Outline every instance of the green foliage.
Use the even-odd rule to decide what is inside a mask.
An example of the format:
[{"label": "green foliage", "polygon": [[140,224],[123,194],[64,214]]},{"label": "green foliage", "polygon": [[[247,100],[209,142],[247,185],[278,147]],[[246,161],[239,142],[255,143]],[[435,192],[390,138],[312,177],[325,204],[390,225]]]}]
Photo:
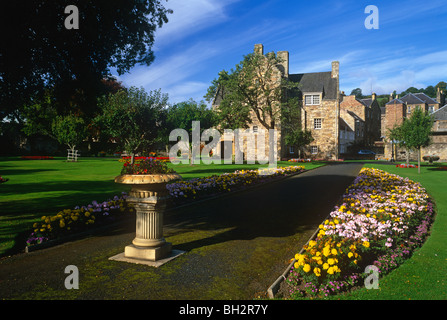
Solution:
[{"label": "green foliage", "polygon": [[350,94],[351,95],[355,95],[357,99],[362,99],[364,98],[361,88],[355,88],[357,89],[353,89]]},{"label": "green foliage", "polygon": [[65,12],[65,8],[69,3],[59,1],[42,0],[29,2],[11,1],[2,4],[0,15],[0,29],[9,31],[2,34],[2,44],[0,51],[0,119],[21,111],[22,106],[30,103],[31,98],[41,94],[48,85],[57,89],[57,99],[65,102],[73,95],[79,95],[78,103],[82,105],[84,113],[89,114],[101,90],[103,78],[110,74],[110,67],[115,68],[120,75],[137,64],[150,65],[154,59],[152,48],[155,38],[156,29],[168,22],[168,15],[173,12],[163,7],[162,0],[132,0],[121,2],[102,0],[89,1],[83,0],[74,2],[79,12],[79,30],[69,30],[65,28],[64,21],[68,16]]},{"label": "green foliage", "polygon": [[[192,99],[178,103],[168,108],[167,113],[167,117],[166,121],[167,125],[166,128],[170,131],[177,128],[184,129],[189,132],[191,140],[192,126],[192,121],[200,121],[200,126],[201,132],[206,129],[213,127],[216,123],[215,113],[210,109],[207,106],[203,101],[198,103]],[[165,136],[168,137],[169,133]]]},{"label": "green foliage", "polygon": [[310,130],[302,130],[301,125],[301,101],[296,97],[290,99],[288,103],[284,103],[281,108],[281,120],[282,128],[284,131],[284,142],[289,146],[294,146],[300,149],[300,148],[309,144],[314,140]]},{"label": "green foliage", "polygon": [[404,121],[403,130],[404,131],[406,144],[411,148],[419,149],[419,148],[428,146],[430,143],[430,134],[433,123],[432,117],[426,112],[422,111],[420,108],[416,108],[412,114],[410,118]]},{"label": "green foliage", "polygon": [[220,103],[216,110],[219,123],[222,128],[227,128],[231,129],[240,128],[247,128],[251,121],[250,116],[250,112],[252,112],[265,129],[275,129],[277,123],[280,118],[280,106],[284,101],[284,92],[291,90],[294,86],[292,83],[284,79],[275,79],[277,71],[277,66],[282,62],[282,58],[277,57],[273,52],[266,55],[261,55],[252,53],[245,56],[243,60],[233,69],[229,72],[225,70],[219,73],[219,77],[213,81],[205,97],[209,102],[216,97],[221,98]]},{"label": "green foliage", "polygon": [[66,144],[70,149],[74,150],[76,146],[80,144],[87,136],[87,128],[83,119],[74,115],[70,115],[66,116],[57,116],[53,122],[52,128],[52,132],[55,138],[62,144]]},{"label": "green foliage", "polygon": [[143,88],[132,87],[127,90],[120,90],[116,93],[100,99],[99,104],[103,113],[95,118],[95,122],[99,127],[103,133],[107,134],[111,139],[116,139],[128,154],[134,154],[146,148],[154,147],[160,140],[160,133],[165,124],[166,114],[166,107],[168,100],[167,94],[162,94],[160,90],[151,91],[147,94]]}]

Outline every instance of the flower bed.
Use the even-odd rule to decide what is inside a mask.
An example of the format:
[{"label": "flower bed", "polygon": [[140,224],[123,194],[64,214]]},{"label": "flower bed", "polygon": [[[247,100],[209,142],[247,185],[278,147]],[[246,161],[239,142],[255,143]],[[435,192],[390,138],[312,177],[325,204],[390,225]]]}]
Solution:
[{"label": "flower bed", "polygon": [[181,181],[169,183],[167,187],[171,196],[176,204],[187,202],[208,196],[232,191],[246,187],[257,183],[261,183],[280,176],[285,176],[290,174],[302,172],[305,170],[303,166],[288,166],[269,170],[268,174],[263,174],[264,172],[256,170],[246,170],[236,171],[233,173],[227,173],[220,175],[215,175],[203,178],[197,178],[186,181]]},{"label": "flower bed", "polygon": [[[156,160],[165,162],[170,160],[170,158],[169,157],[165,157],[157,156],[159,157],[151,156],[146,157],[142,156],[137,156],[139,157],[134,157],[134,160],[135,162],[148,160],[152,159],[153,161],[154,159]],[[129,162],[130,164],[131,157],[129,156],[125,157],[122,157],[119,161],[124,163]]]},{"label": "flower bed", "polygon": [[300,163],[309,162],[313,161],[310,159],[302,159],[292,158],[294,159],[289,159],[288,162],[302,162]]},{"label": "flower bed", "polygon": [[125,200],[127,196],[124,192],[121,197],[116,196],[111,200],[105,201],[101,203],[94,201],[90,204],[86,206],[78,206],[73,209],[66,209],[59,211],[56,215],[50,216],[42,216],[41,221],[33,224],[33,231],[28,238],[26,242],[27,247],[72,234],[74,234],[88,230],[98,226],[102,226],[111,223],[124,216],[126,211],[131,211],[134,209],[127,205]]},{"label": "flower bed", "polygon": [[1,175],[0,177],[0,183],[3,183],[9,181],[9,179],[7,178],[3,178]]},{"label": "flower bed", "polygon": [[293,265],[287,280],[291,297],[312,296],[323,297],[345,291],[356,285],[362,285],[361,281],[365,276],[364,270],[366,266],[373,265],[377,267],[380,275],[385,274],[409,258],[414,250],[422,245],[428,232],[434,212],[432,203],[424,188],[417,183],[380,170],[364,168],[343,196],[342,205],[336,206],[329,216],[319,227],[319,231],[316,237],[303,247],[300,253],[296,254]]},{"label": "flower bed", "polygon": [[410,164],[406,165],[408,164],[400,164],[396,165],[396,167],[401,168],[418,168],[418,166],[416,165]]},{"label": "flower bed", "polygon": [[50,160],[55,159],[51,156],[21,156],[21,159],[32,160]]}]

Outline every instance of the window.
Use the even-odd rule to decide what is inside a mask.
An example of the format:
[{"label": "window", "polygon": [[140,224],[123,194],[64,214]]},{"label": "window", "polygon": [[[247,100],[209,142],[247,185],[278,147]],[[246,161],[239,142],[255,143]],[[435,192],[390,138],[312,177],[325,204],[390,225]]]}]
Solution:
[{"label": "window", "polygon": [[290,154],[294,154],[294,147],[293,146],[289,146],[289,152]]},{"label": "window", "polygon": [[311,146],[310,149],[311,150],[311,154],[317,154],[318,152],[318,147],[316,146]]},{"label": "window", "polygon": [[411,113],[411,106],[408,106],[407,109],[407,113]]},{"label": "window", "polygon": [[314,118],[314,129],[321,129],[322,127],[322,119],[320,118]]},{"label": "window", "polygon": [[305,104],[308,105],[319,105],[320,103],[320,95],[305,95]]},{"label": "window", "polygon": [[253,126],[253,132],[256,133],[258,132],[258,126]]},{"label": "window", "polygon": [[434,112],[434,106],[429,106],[428,109],[429,112],[432,113]]}]

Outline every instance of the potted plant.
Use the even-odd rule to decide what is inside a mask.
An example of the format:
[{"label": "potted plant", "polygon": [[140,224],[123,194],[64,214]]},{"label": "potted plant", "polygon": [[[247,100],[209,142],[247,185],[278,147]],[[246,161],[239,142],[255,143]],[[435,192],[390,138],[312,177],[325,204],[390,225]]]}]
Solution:
[{"label": "potted plant", "polygon": [[434,161],[438,161],[440,159],[439,156],[429,155],[431,156],[423,156],[423,160],[426,161],[428,161],[431,165]]},{"label": "potted plant", "polygon": [[133,164],[129,161],[125,161],[120,175],[115,178],[116,183],[128,184],[132,186],[127,198],[127,202],[135,207],[136,215],[136,236],[131,245],[125,247],[124,257],[132,258],[155,261],[165,258],[171,251],[172,245],[166,242],[163,236],[163,216],[166,206],[166,202],[169,196],[166,186],[168,182],[181,179],[181,176],[168,167],[166,163],[149,157],[137,159]]}]

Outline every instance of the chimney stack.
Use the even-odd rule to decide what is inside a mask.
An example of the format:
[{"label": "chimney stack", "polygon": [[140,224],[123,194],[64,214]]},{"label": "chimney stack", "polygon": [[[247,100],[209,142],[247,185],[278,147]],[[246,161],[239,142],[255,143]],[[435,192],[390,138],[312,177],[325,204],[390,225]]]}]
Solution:
[{"label": "chimney stack", "polygon": [[443,107],[445,104],[445,95],[443,91],[443,90],[439,89],[441,88],[439,86],[437,89],[437,100],[440,105],[439,107]]},{"label": "chimney stack", "polygon": [[376,93],[372,93],[372,99],[373,101],[376,100],[376,96],[377,98]]},{"label": "chimney stack", "polygon": [[256,54],[263,55],[264,53],[264,49],[262,44],[255,44],[254,49],[254,53]]},{"label": "chimney stack", "polygon": [[287,51],[278,51],[277,53],[277,57],[282,61],[281,64],[281,70],[283,74],[284,77],[288,77],[289,71],[289,52]]},{"label": "chimney stack", "polygon": [[332,68],[331,77],[334,78],[338,78],[339,76],[339,61],[333,61],[332,64]]},{"label": "chimney stack", "polygon": [[390,93],[389,101],[391,101],[395,98],[393,98],[393,93]]}]

